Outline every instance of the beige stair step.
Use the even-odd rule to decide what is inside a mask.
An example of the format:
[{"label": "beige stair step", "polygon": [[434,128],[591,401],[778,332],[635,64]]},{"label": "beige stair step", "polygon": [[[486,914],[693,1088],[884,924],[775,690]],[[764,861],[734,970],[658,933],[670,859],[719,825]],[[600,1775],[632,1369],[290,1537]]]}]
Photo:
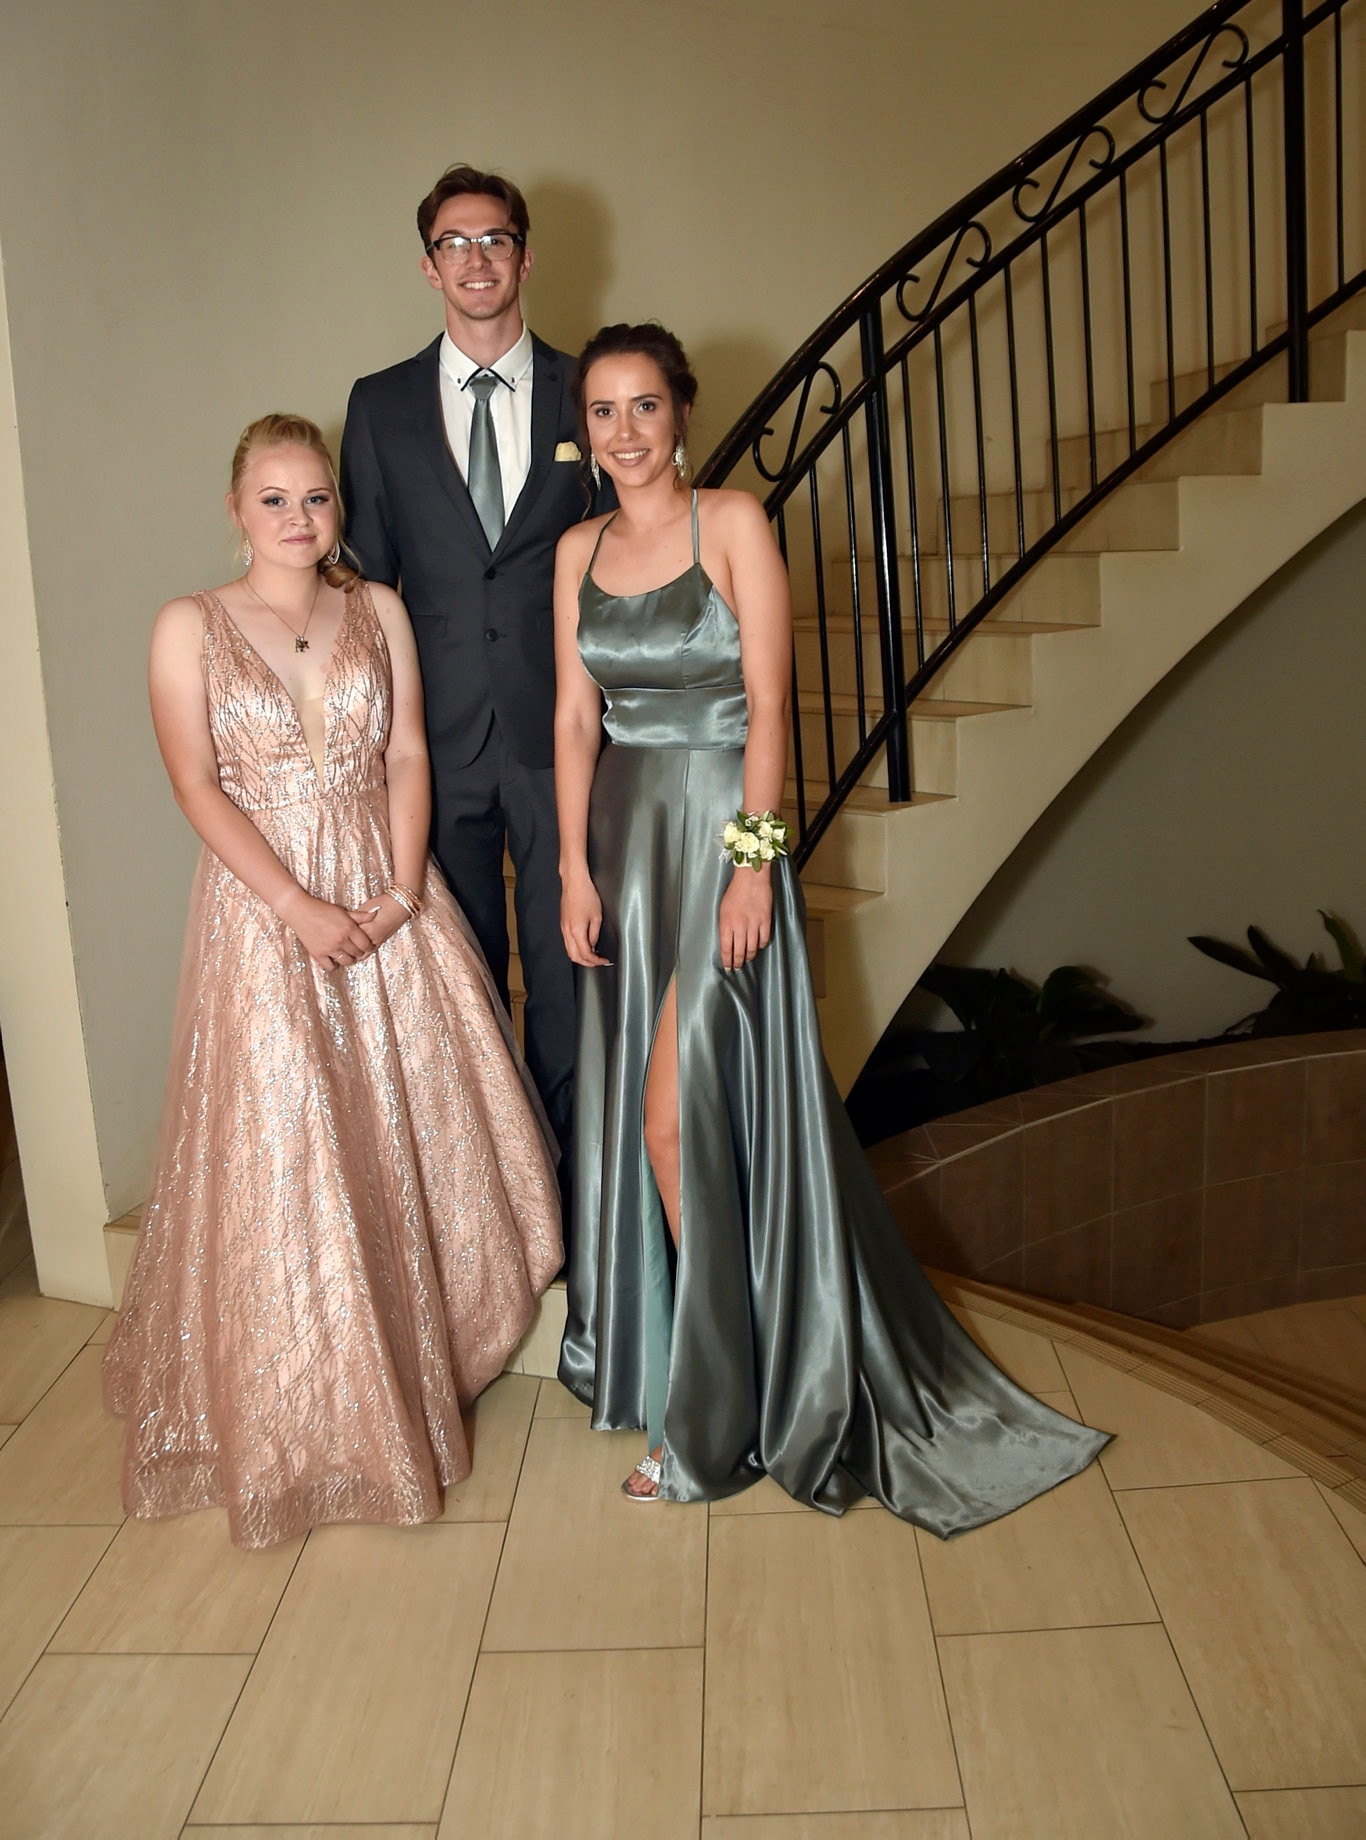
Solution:
[{"label": "beige stair step", "polygon": [[882,898],[877,892],[809,881],[803,876],[802,886],[809,917],[823,918],[853,912]]},{"label": "beige stair step", "polygon": [[[1178,484],[1173,480],[1130,480],[1110,493],[1073,533],[1061,540],[1068,551],[1149,550],[1177,549],[1180,545],[1180,514]],[[952,498],[950,502],[954,553],[981,555],[981,506],[977,495]],[[989,493],[986,498],[989,540],[992,551],[1013,551],[1017,543],[1016,500],[1014,492]],[[1026,545],[1033,543],[1051,528],[1055,520],[1054,495],[1050,489],[1028,489],[1022,495]],[[1066,513],[1086,496],[1080,486],[1060,490],[1061,509]],[[944,544],[944,524],[942,506],[935,517],[936,545]]]},{"label": "beige stair step", "polygon": [[[1032,629],[1018,622],[972,632],[937,671],[929,693],[937,698],[971,702],[990,702],[1023,706],[1032,701]],[[852,624],[827,634],[823,658],[820,633],[804,627],[794,634],[798,684],[818,689],[826,671],[832,692],[856,697],[861,652],[865,690],[879,697],[882,683],[880,647],[876,632],[864,632],[862,648],[858,646]],[[948,628],[925,628],[929,650],[947,636]],[[908,675],[917,668],[913,638],[904,663]],[[1049,630],[1068,630],[1058,625]]]},{"label": "beige stair step", "polygon": [[[1008,640],[1015,637],[1077,630],[1078,621],[1012,620],[1008,622],[987,618],[973,632]],[[831,615],[826,619],[827,633],[846,640],[853,635],[854,624],[850,615]],[[922,622],[922,629],[927,636],[933,635],[935,644],[952,629],[946,620],[926,618]],[[819,621],[816,615],[801,615],[794,618],[794,633],[819,635]],[[878,646],[879,635],[874,622],[867,616],[862,623],[865,645]],[[915,627],[913,618],[903,618],[903,632],[914,640]]]},{"label": "beige stair step", "polygon": [[[999,713],[1016,706],[998,702],[935,699],[921,696],[912,703],[910,713],[912,720],[952,721]],[[829,700],[834,715],[839,719],[851,719],[857,716],[856,699],[852,696],[833,692]],[[796,700],[801,714],[819,714],[825,707],[816,693],[801,693]]]},{"label": "beige stair step", "polygon": [[[923,792],[915,793],[907,801],[890,801],[884,789],[856,785],[841,805],[841,814],[858,814],[881,818],[890,813],[917,806],[942,802],[947,795]],[[822,779],[808,777],[806,784],[806,797],[809,810],[822,803],[829,785]],[[783,810],[790,817],[795,816],[797,801],[796,781],[790,780],[785,784]]]},{"label": "beige stair step", "polygon": [[[1338,315],[1310,332],[1310,399],[1322,402],[1344,400],[1346,391],[1346,341],[1351,331],[1359,328],[1348,315],[1346,322]],[[1242,407],[1269,402],[1285,402],[1288,398],[1288,369],[1285,354],[1267,362],[1223,399],[1226,405]],[[1174,381],[1175,410],[1179,413],[1204,394],[1209,386],[1208,368],[1203,366],[1176,374]],[[1153,421],[1166,421],[1170,415],[1166,375],[1150,383],[1148,418]],[[1216,382],[1226,378],[1243,359],[1215,365]],[[1340,312],[1362,312],[1359,295]]]},{"label": "beige stair step", "polygon": [[[1261,471],[1264,404],[1226,410],[1213,409],[1173,439],[1140,470],[1139,478],[1146,481],[1169,480],[1185,476],[1252,475]],[[1059,444],[1059,478],[1064,489],[1090,490],[1088,436],[1066,436]],[[1127,427],[1100,429],[1096,437],[1097,474],[1102,477],[1127,459],[1131,451]],[[1165,420],[1146,423],[1135,429],[1134,448],[1141,447],[1165,427]],[[1051,472],[1051,456],[1045,452],[1046,471]]]},{"label": "beige stair step", "polygon": [[[1074,625],[1098,624],[1100,617],[1100,558],[1094,553],[1057,550],[1042,558],[990,613],[989,624],[1041,622]],[[946,558],[940,550],[925,548],[920,559],[922,619],[927,622],[947,626],[949,612]],[[954,556],[955,610],[959,617],[971,609],[982,594],[981,550]],[[827,608],[829,617],[852,617],[848,558],[832,561],[828,576]],[[899,588],[905,630],[914,632],[914,565],[908,552],[899,557]],[[872,558],[860,558],[860,566],[868,591],[863,614],[864,626],[877,624]],[[998,582],[1018,560],[1012,529],[1009,548],[990,556],[991,582]],[[800,616],[815,621],[815,611],[803,603]]]},{"label": "beige stair step", "polygon": [[124,1288],[132,1259],[143,1210],[140,1206],[107,1223],[103,1230],[105,1250],[110,1280],[113,1308],[121,1307]]},{"label": "beige stair step", "polygon": [[1090,1304],[1075,1303],[1068,1306],[1077,1316],[1104,1326],[1111,1336],[1132,1348],[1160,1348],[1169,1363],[1179,1368],[1219,1371],[1234,1381],[1268,1389],[1292,1407],[1329,1418],[1342,1426],[1345,1435],[1343,1447],[1366,1438],[1366,1401],[1343,1394],[1328,1383],[1293,1369],[1278,1368],[1279,1364],[1250,1357],[1226,1344],[1192,1337],[1189,1332],[1171,1329]]},{"label": "beige stair step", "polygon": [[826,919],[854,912],[882,898],[880,892],[822,883],[803,875],[802,884],[807,912],[806,929],[808,956],[815,995],[820,999],[827,994],[826,938],[825,923]]},{"label": "beige stair step", "polygon": [[1217,1359],[1229,1369],[1283,1388],[1296,1388],[1317,1397],[1332,1409],[1356,1414],[1362,1424],[1362,1437],[1366,1440],[1366,1374],[1359,1388],[1352,1388],[1302,1368],[1224,1341],[1214,1333],[1206,1335],[1205,1330],[1218,1331],[1218,1322],[1181,1332],[1186,1340],[1199,1346],[1202,1353]]},{"label": "beige stair step", "polygon": [[[979,716],[996,716],[1008,708],[1021,708],[1017,703],[988,703],[984,701],[963,701],[941,696],[923,696],[910,706],[908,726],[911,751],[911,784],[919,796],[929,792],[941,799],[952,799],[957,791],[957,723]],[[812,775],[818,768],[825,781],[825,711],[818,693],[797,697],[808,789],[813,784]],[[860,742],[855,697],[833,694],[830,721],[838,766],[849,760]],[[859,784],[881,796],[886,811],[887,749],[880,749]]]}]

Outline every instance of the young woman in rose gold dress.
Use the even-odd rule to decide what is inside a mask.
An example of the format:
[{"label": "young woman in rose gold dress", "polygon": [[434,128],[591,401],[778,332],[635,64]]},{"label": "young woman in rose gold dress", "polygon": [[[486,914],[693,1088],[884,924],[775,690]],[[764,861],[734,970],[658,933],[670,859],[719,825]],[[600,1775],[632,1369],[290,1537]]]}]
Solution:
[{"label": "young woman in rose gold dress", "polygon": [[415,644],[401,600],[338,564],[339,505],[331,461],[318,429],[300,417],[268,416],[245,431],[234,462],[228,509],[243,534],[244,575],[220,588],[168,602],[155,623],[149,671],[154,724],[176,799],[205,844],[194,883],[157,1173],[105,1366],[106,1403],[127,1420],[124,1496],[130,1514],[151,1518],[225,1505],[234,1542],[262,1547],[328,1521],[422,1522],[440,1514],[440,1489],[470,1473],[460,1409],[500,1372],[563,1257],[552,1145],[482,957],[428,855],[429,775]]}]

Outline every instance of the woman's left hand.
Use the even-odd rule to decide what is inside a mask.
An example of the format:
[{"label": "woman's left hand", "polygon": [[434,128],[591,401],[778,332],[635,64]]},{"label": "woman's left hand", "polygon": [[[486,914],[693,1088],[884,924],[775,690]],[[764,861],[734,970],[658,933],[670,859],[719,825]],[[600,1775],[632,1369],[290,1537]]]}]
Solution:
[{"label": "woman's left hand", "polygon": [[737,866],[732,872],[731,881],[722,898],[719,911],[719,938],[721,962],[724,969],[735,970],[752,960],[771,939],[773,901],[770,865],[758,870]]},{"label": "woman's left hand", "polygon": [[396,933],[410,918],[409,911],[387,894],[380,897],[371,905],[351,911],[351,916],[369,937],[376,948],[380,946]]}]

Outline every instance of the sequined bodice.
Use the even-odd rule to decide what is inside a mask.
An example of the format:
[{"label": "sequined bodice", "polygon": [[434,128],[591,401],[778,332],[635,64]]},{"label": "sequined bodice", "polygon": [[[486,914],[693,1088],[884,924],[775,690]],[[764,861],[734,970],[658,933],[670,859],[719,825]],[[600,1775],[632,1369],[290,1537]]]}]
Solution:
[{"label": "sequined bodice", "polygon": [[615,744],[635,747],[744,748],[747,732],[747,710],[737,620],[701,566],[697,542],[696,493],[693,502],[694,561],[691,568],[672,582],[641,594],[620,597],[603,592],[593,579],[591,562],[580,589],[578,647],[586,669],[606,698],[605,726]]},{"label": "sequined bodice", "polygon": [[348,592],[324,687],[324,753],[321,780],[309,749],[296,706],[280,679],[235,625],[221,601],[209,591],[195,595],[205,620],[204,667],[210,725],[223,791],[245,812],[350,797],[384,785],[383,753],[388,737],[392,699],[389,654],[367,587],[361,582]]}]

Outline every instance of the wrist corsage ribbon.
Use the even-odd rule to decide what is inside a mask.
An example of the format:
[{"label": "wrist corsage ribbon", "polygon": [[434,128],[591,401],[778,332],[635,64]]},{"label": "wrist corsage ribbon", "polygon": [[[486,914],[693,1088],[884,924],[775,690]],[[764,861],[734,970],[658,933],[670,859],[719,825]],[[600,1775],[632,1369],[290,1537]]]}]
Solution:
[{"label": "wrist corsage ribbon", "polygon": [[738,866],[759,870],[765,865],[789,854],[790,827],[786,821],[773,812],[754,813],[737,810],[734,819],[726,823],[721,834],[722,856]]}]

